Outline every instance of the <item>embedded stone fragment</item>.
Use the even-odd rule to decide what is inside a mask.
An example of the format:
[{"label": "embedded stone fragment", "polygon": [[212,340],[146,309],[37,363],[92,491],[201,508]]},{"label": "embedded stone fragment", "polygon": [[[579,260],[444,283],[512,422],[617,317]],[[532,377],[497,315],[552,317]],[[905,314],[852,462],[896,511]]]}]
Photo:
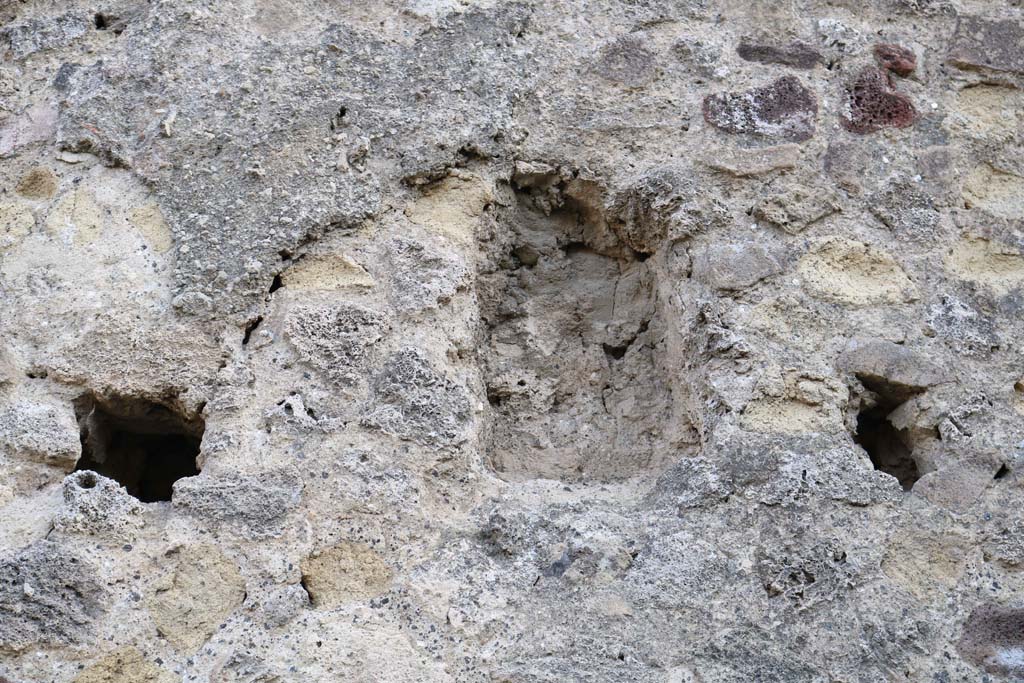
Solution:
[{"label": "embedded stone fragment", "polygon": [[445,247],[440,247],[428,242],[399,238],[389,244],[388,258],[391,265],[390,298],[394,306],[401,311],[411,313],[434,309],[451,301],[458,291],[467,287],[469,280],[469,271],[457,253]]},{"label": "embedded stone fragment", "polygon": [[985,163],[975,167],[964,181],[962,192],[965,206],[969,208],[979,208],[1001,218],[1017,219],[1024,214],[1024,176]]},{"label": "embedded stone fragment", "polygon": [[30,233],[35,224],[35,220],[29,207],[21,203],[9,202],[0,202],[0,248],[7,247],[15,243]]},{"label": "embedded stone fragment", "polygon": [[763,279],[782,271],[782,265],[779,256],[760,243],[746,242],[733,242],[720,244],[711,244],[697,251],[693,256],[693,278],[719,290],[740,290],[751,286]]},{"label": "embedded stone fragment", "polygon": [[847,130],[859,134],[869,134],[886,127],[906,128],[912,125],[918,117],[915,107],[907,96],[894,90],[886,72],[876,67],[866,67],[859,72],[851,83],[845,87],[845,110],[841,117],[841,123]]},{"label": "embedded stone fragment", "polygon": [[968,661],[989,673],[1005,676],[1024,677],[1024,661],[1020,654],[1024,649],[1024,608],[987,603],[978,606],[971,613],[963,626],[961,637],[957,645],[958,652]]},{"label": "embedded stone fragment", "polygon": [[9,156],[19,149],[28,145],[48,139],[56,132],[57,121],[58,117],[56,107],[49,102],[41,102],[29,108],[7,125],[0,127],[0,158]]},{"label": "embedded stone fragment", "polygon": [[744,39],[738,44],[737,53],[743,60],[767,64],[778,64],[800,69],[810,69],[823,61],[823,55],[811,46],[800,41],[794,41],[782,46],[757,43]]},{"label": "embedded stone fragment", "polygon": [[50,198],[56,193],[58,182],[56,175],[50,169],[43,167],[36,167],[28,171],[19,181],[16,190],[19,195],[31,199],[41,200]]},{"label": "embedded stone fragment", "polygon": [[723,148],[715,149],[702,158],[703,163],[716,170],[726,172],[737,177],[757,176],[776,171],[790,170],[796,166],[800,158],[800,148],[798,144],[788,143],[780,145],[753,149]]},{"label": "embedded stone fragment", "polygon": [[79,533],[116,538],[130,538],[143,524],[142,515],[143,507],[139,500],[129,494],[126,489],[115,481],[90,470],[79,470],[67,476],[63,483],[63,508],[54,522],[55,528],[65,532]]},{"label": "embedded stone fragment", "polygon": [[382,339],[386,331],[386,319],[382,313],[356,304],[341,303],[331,306],[298,306],[289,312],[284,332],[305,362],[321,370],[331,379],[343,385],[352,385],[358,382],[365,364],[372,354],[373,345]]},{"label": "embedded stone fragment", "polygon": [[268,471],[251,474],[227,474],[219,476],[203,474],[178,480],[175,484],[172,500],[174,506],[198,517],[236,526],[247,533],[257,536],[272,534],[278,529],[285,516],[300,503],[302,484],[298,477],[287,471]]},{"label": "embedded stone fragment", "polygon": [[169,551],[166,558],[176,562],[174,568],[158,579],[146,604],[159,633],[180,651],[192,653],[212,636],[222,622],[241,606],[246,594],[246,584],[234,561],[211,545],[190,545]]},{"label": "embedded stone fragment", "polygon": [[888,389],[886,393],[896,393],[908,396],[945,381],[947,374],[938,366],[920,354],[905,346],[882,339],[855,338],[849,342],[836,363],[841,370],[854,374],[870,385],[886,384]]},{"label": "embedded stone fragment", "polygon": [[170,672],[146,658],[135,646],[125,646],[113,651],[82,670],[74,679],[72,683],[174,683],[179,679]]},{"label": "embedded stone fragment", "polygon": [[959,533],[945,531],[940,533],[917,527],[897,533],[890,542],[881,566],[883,571],[889,579],[921,600],[929,601],[938,599],[948,594],[963,574],[971,548],[970,539]]},{"label": "embedded stone fragment", "polygon": [[134,209],[130,215],[131,222],[145,238],[154,251],[161,253],[167,252],[173,245],[173,238],[170,229],[158,204],[153,201]]},{"label": "embedded stone fragment", "polygon": [[81,643],[87,640],[91,623],[101,614],[104,597],[102,589],[97,580],[98,569],[74,552],[59,544],[48,541],[39,541],[18,551],[10,558],[0,562],[0,651],[17,652],[28,649]]},{"label": "embedded stone fragment", "polygon": [[595,69],[604,79],[629,87],[640,87],[653,80],[656,75],[656,55],[646,48],[638,37],[628,35],[616,39],[599,50]]},{"label": "embedded stone fragment", "polygon": [[69,470],[75,465],[81,452],[78,426],[70,404],[63,405],[26,400],[19,401],[0,409],[0,452],[16,458],[39,462]]},{"label": "embedded stone fragment", "polygon": [[880,192],[874,194],[869,198],[868,209],[900,238],[911,240],[924,240],[935,239],[940,217],[933,194],[924,190],[920,183],[903,180],[895,182]]},{"label": "embedded stone fragment", "polygon": [[62,46],[85,34],[89,27],[89,22],[83,14],[70,12],[53,18],[33,18],[16,24],[12,24],[0,30],[0,47],[6,47],[12,57],[19,60],[37,52]]},{"label": "embedded stone fragment", "polygon": [[868,245],[836,236],[831,236],[814,241],[808,253],[801,258],[797,269],[804,287],[811,295],[827,300],[855,305],[890,304],[912,301],[918,298],[917,289],[894,258],[888,253]]},{"label": "embedded stone fragment", "polygon": [[999,295],[1003,295],[1024,286],[1024,256],[1019,249],[973,235],[968,235],[956,242],[948,251],[944,260],[945,268],[955,277],[987,287]]},{"label": "embedded stone fragment", "polygon": [[976,16],[960,16],[947,56],[947,62],[962,69],[1004,72],[1019,74],[1024,73],[1024,52],[1021,48],[1024,43],[1024,29],[1016,19],[1009,19],[992,20]]},{"label": "embedded stone fragment", "polygon": [[913,51],[900,45],[879,43],[874,46],[873,53],[880,67],[886,70],[891,71],[901,77],[908,77],[916,68],[916,56]]},{"label": "embedded stone fragment", "polygon": [[369,289],[374,287],[375,281],[361,265],[344,253],[333,253],[305,257],[282,273],[282,283],[291,291],[330,291],[346,289]]},{"label": "embedded stone fragment", "polygon": [[957,111],[963,123],[963,127],[969,135],[1001,142],[1007,142],[1018,135],[1021,120],[1024,115],[1024,93],[1017,89],[1006,86],[990,84],[973,84],[960,90],[957,94]]},{"label": "embedded stone fragment", "polygon": [[997,326],[992,316],[983,312],[971,302],[949,295],[944,295],[929,307],[926,322],[929,332],[938,336],[948,345],[961,354],[982,356],[996,349],[1000,343]]},{"label": "embedded stone fragment", "polygon": [[992,482],[992,473],[989,469],[968,465],[952,465],[942,469],[924,474],[913,486],[914,495],[924,499],[937,506],[961,515],[972,507]]},{"label": "embedded stone fragment", "polygon": [[432,185],[405,209],[405,214],[410,221],[448,239],[457,244],[466,244],[473,243],[477,227],[485,208],[494,198],[492,188],[480,178],[473,176],[449,176]]},{"label": "embedded stone fragment", "polygon": [[414,348],[405,348],[390,356],[372,382],[372,401],[367,404],[360,422],[365,426],[381,430],[402,439],[433,445],[455,445],[464,441],[463,428],[469,416],[470,404],[464,388],[450,380],[435,369],[422,351]]},{"label": "embedded stone fragment", "polygon": [[619,194],[612,202],[608,212],[608,221],[615,234],[633,250],[645,254],[651,254],[658,250],[669,231],[673,215],[682,203],[686,190],[684,181],[673,172],[666,171],[648,174],[641,178],[627,190]]},{"label": "embedded stone fragment", "polygon": [[789,234],[798,234],[812,224],[842,209],[836,194],[827,188],[794,184],[773,195],[762,199],[755,205],[753,213],[755,217],[777,226]]},{"label": "embedded stone fragment", "polygon": [[810,139],[815,131],[818,106],[814,93],[793,76],[785,76],[765,86],[742,92],[713,94],[706,97],[703,104],[704,119],[711,125],[727,133],[754,135],[769,138],[798,142]]},{"label": "embedded stone fragment", "polygon": [[331,608],[348,602],[365,600],[376,596],[386,591],[391,581],[392,571],[378,552],[364,543],[352,542],[342,542],[312,555],[302,562],[301,568],[303,585],[308,593],[313,606],[317,608]]},{"label": "embedded stone fragment", "polygon": [[70,234],[78,246],[97,241],[106,223],[104,211],[97,201],[93,193],[82,186],[72,191],[63,195],[55,207],[50,211],[45,223],[46,230],[55,237],[63,238]]}]

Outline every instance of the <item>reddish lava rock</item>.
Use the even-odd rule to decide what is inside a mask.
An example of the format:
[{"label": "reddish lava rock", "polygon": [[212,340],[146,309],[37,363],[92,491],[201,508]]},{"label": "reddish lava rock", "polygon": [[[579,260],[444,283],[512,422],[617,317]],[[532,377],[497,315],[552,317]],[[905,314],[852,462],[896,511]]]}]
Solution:
[{"label": "reddish lava rock", "polygon": [[910,49],[894,44],[876,44],[873,51],[876,59],[882,69],[886,69],[902,77],[908,77],[916,68],[916,55]]},{"label": "reddish lava rock", "polygon": [[725,132],[737,134],[748,134],[793,141],[805,141],[814,135],[818,107],[814,94],[793,76],[785,76],[765,86],[742,92],[713,94],[706,97],[703,103],[703,117],[709,124]]},{"label": "reddish lava rock", "polygon": [[860,134],[873,133],[884,127],[904,128],[913,124],[917,117],[917,113],[910,99],[905,95],[894,90],[887,74],[884,70],[874,67],[867,67],[860,71],[854,80],[846,88],[848,115],[842,117],[842,125],[849,131]]}]

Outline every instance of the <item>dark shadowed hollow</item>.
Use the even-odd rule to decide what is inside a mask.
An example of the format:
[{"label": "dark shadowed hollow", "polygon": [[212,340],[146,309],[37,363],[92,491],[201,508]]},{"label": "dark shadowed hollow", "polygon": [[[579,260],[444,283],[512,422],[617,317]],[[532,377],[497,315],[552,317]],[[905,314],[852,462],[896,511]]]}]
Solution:
[{"label": "dark shadowed hollow", "polygon": [[82,453],[75,470],[91,470],[115,480],[126,488],[129,493],[143,502],[170,501],[175,480],[199,474],[197,462],[204,426],[202,418],[187,418],[169,406],[144,399],[123,397],[101,398],[88,393],[74,402],[81,431]]}]

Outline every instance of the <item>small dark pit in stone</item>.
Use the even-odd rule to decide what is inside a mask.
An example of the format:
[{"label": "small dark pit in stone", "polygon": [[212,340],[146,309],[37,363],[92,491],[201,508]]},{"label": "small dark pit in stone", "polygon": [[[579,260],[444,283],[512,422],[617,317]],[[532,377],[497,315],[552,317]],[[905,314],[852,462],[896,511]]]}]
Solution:
[{"label": "small dark pit in stone", "polygon": [[258,316],[248,323],[245,328],[242,344],[245,345],[249,343],[251,336],[263,321],[263,316]]},{"label": "small dark pit in stone", "polygon": [[1010,474],[1010,469],[1004,464],[1002,464],[997,471],[994,476],[994,480],[1000,480],[1004,478]]},{"label": "small dark pit in stone", "polygon": [[274,276],[274,277],[270,286],[268,289],[268,293],[273,293],[279,289],[283,286],[283,283],[280,272]]},{"label": "small dark pit in stone", "polygon": [[80,489],[91,489],[95,487],[98,482],[94,473],[90,471],[82,471],[76,478],[76,482]]},{"label": "small dark pit in stone", "polygon": [[[163,403],[141,398],[118,396],[97,396],[89,392],[75,401],[75,409],[81,431],[82,453],[75,470],[88,470],[113,479],[125,487],[130,494],[144,502],[170,501],[174,481],[198,474],[197,458],[205,425],[201,416],[187,417],[170,401]],[[78,476],[90,477],[88,472]]]},{"label": "small dark pit in stone", "polygon": [[627,343],[622,345],[616,346],[605,344],[602,345],[605,353],[608,357],[617,360],[622,359],[626,354],[631,343]]}]

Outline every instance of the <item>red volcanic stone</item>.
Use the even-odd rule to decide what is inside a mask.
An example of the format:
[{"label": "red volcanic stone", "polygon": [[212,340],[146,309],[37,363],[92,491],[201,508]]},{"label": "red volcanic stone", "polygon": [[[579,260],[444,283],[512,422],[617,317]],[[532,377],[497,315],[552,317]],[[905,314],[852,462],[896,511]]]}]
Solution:
[{"label": "red volcanic stone", "polygon": [[975,70],[988,70],[1024,74],[1024,30],[1018,22],[1012,19],[990,20],[974,16],[963,16],[958,21],[947,58],[949,63],[960,68]]},{"label": "red volcanic stone", "polygon": [[815,95],[794,76],[785,76],[765,86],[742,92],[713,94],[706,97],[703,103],[703,117],[709,124],[725,132],[737,134],[748,134],[777,139],[796,141],[805,141],[814,135],[818,107]]},{"label": "red volcanic stone", "polygon": [[737,54],[746,61],[751,61],[761,63],[774,63],[801,69],[810,69],[823,60],[822,54],[812,47],[799,41],[795,41],[781,47],[772,45],[758,44],[742,40],[737,48]]},{"label": "red volcanic stone", "polygon": [[881,68],[888,70],[902,77],[908,77],[916,68],[916,55],[910,49],[894,44],[876,44],[873,51],[875,57]]},{"label": "red volcanic stone", "polygon": [[849,131],[860,134],[872,133],[884,127],[907,127],[913,124],[917,117],[917,113],[910,99],[905,95],[894,90],[885,71],[875,67],[865,67],[846,88],[847,104],[847,113],[841,119],[842,125]]}]

